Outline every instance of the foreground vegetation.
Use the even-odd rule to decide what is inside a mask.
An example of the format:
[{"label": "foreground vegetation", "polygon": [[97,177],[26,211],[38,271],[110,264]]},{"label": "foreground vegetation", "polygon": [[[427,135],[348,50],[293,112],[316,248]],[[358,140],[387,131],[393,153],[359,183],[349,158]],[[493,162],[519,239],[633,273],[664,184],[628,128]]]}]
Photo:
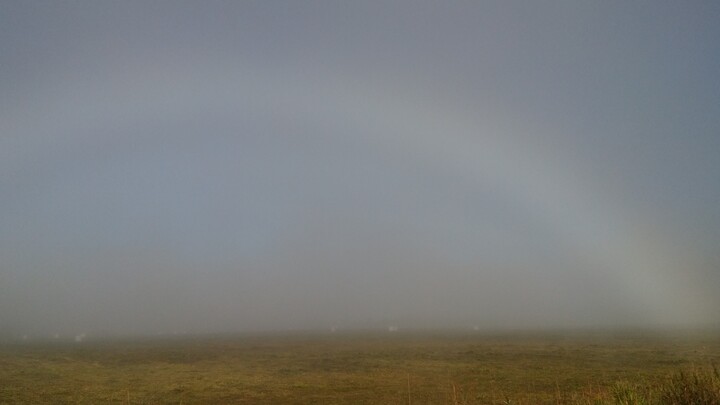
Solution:
[{"label": "foreground vegetation", "polygon": [[720,377],[711,365],[720,362],[720,340],[716,336],[621,334],[545,334],[541,335],[423,334],[337,334],[322,335],[230,336],[110,341],[23,343],[0,344],[0,404],[24,403],[211,404],[216,403],[425,404],[720,404]]}]

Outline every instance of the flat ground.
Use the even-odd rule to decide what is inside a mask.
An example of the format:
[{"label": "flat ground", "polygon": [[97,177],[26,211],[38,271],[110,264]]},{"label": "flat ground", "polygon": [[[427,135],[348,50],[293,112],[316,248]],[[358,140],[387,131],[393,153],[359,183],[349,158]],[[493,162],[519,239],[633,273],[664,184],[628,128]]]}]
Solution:
[{"label": "flat ground", "polygon": [[404,404],[513,403],[528,404],[587,403],[610,398],[611,387],[618,382],[651,386],[662,383],[671,373],[720,363],[720,337],[716,334],[583,333],[559,333],[496,335],[477,333],[399,333],[355,333],[195,337],[179,339],[111,340],[76,343],[8,343],[0,345],[0,403],[147,403],[204,404],[227,403],[259,403],[336,404],[343,403]]}]

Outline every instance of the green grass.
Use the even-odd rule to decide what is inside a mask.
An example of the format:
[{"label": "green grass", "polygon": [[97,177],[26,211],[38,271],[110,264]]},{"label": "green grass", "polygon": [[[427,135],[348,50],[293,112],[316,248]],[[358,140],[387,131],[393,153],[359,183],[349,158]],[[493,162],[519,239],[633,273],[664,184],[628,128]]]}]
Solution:
[{"label": "green grass", "polygon": [[619,334],[606,336],[549,334],[493,336],[474,334],[356,334],[211,337],[164,340],[91,341],[84,343],[5,344],[0,346],[0,404],[26,403],[207,404],[219,403],[374,404],[571,404],[717,403],[713,402],[673,402],[685,399],[712,398],[720,380],[707,367],[720,361],[720,340],[716,336],[694,337],[666,337]]}]

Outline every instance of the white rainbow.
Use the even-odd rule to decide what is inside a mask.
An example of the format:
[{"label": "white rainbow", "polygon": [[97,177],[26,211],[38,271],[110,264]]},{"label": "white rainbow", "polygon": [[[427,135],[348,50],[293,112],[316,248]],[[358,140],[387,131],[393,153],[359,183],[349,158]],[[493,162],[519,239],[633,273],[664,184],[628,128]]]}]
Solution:
[{"label": "white rainbow", "polygon": [[[252,68],[239,63],[230,62],[222,64],[172,67],[162,64],[127,69],[101,81],[79,79],[66,82],[48,98],[47,89],[39,89],[0,114],[0,129],[4,135],[0,142],[0,169],[8,174],[36,165],[42,165],[55,139],[68,150],[90,142],[101,148],[118,141],[98,129],[161,121],[165,122],[210,114],[255,114],[322,123],[364,134],[365,141],[386,152],[412,158],[473,181],[496,184],[563,235],[569,249],[579,249],[590,253],[589,261],[607,270],[635,301],[642,315],[658,323],[704,322],[713,319],[716,300],[683,275],[683,262],[666,239],[640,218],[614,202],[612,196],[598,195],[594,184],[585,184],[586,178],[577,174],[576,169],[551,148],[521,144],[513,134],[532,129],[514,127],[510,116],[490,117],[462,103],[447,103],[447,99],[409,89],[414,86],[387,82],[374,84],[357,78],[315,74]],[[29,145],[36,145],[36,153],[27,152]]]}]

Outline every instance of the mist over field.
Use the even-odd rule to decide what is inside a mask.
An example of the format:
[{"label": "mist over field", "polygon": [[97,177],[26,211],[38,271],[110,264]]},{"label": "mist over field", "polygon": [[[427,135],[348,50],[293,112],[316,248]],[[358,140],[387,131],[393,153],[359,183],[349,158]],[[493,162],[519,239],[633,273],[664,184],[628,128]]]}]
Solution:
[{"label": "mist over field", "polygon": [[65,2],[0,2],[0,337],[102,335],[376,328],[448,328],[481,329],[647,327],[703,327],[720,326],[720,4],[709,2],[419,2],[317,2],[251,1]]}]

